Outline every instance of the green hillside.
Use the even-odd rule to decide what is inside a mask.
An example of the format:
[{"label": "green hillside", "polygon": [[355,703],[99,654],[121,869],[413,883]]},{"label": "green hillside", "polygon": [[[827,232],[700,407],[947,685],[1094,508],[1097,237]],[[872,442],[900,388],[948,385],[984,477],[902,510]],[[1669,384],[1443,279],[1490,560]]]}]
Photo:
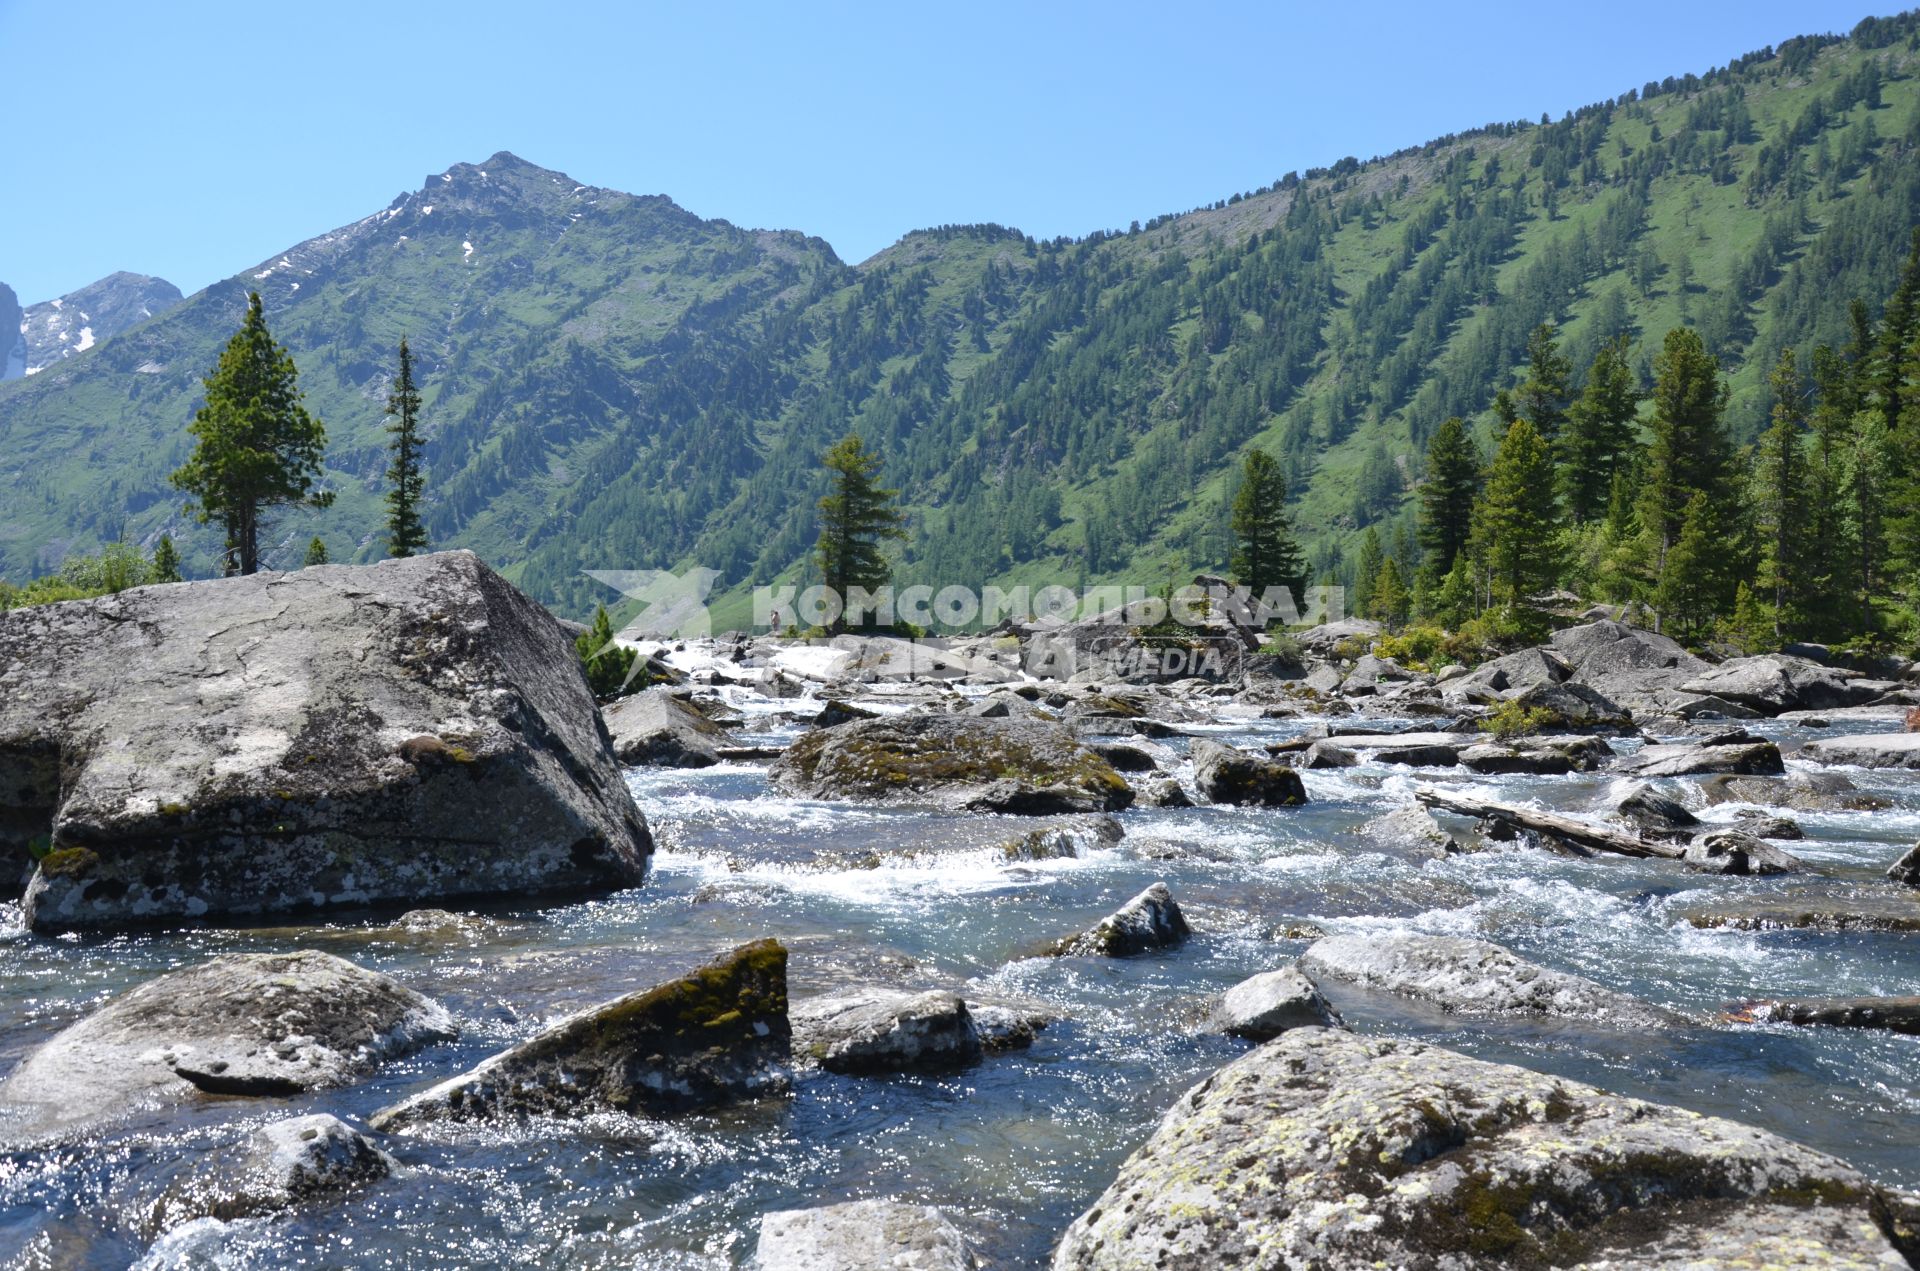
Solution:
[{"label": "green hillside", "polygon": [[1191,212],[1073,241],[1038,242],[994,225],[922,230],[855,268],[818,240],[700,220],[666,201],[586,188],[506,155],[449,170],[381,212],[212,287],[163,317],[0,392],[0,572],[18,579],[113,537],[183,536],[193,568],[210,570],[212,536],[184,522],[164,475],[183,458],[199,383],[256,285],[331,437],[332,510],[286,514],[276,525],[267,562],[294,565],[313,533],[326,535],[337,559],[378,554],[385,383],[401,333],[410,335],[427,398],[430,530],[436,544],[473,546],[541,598],[576,613],[607,593],[580,570],[707,564],[729,589],[801,577],[824,448],[852,427],[880,450],[913,515],[902,581],[1159,581],[1226,562],[1226,503],[1239,454],[1256,442],[1285,457],[1299,529],[1319,567],[1340,566],[1367,524],[1398,537],[1427,436],[1447,415],[1466,415],[1483,432],[1536,324],[1557,321],[1578,374],[1604,339],[1628,331],[1643,369],[1669,326],[1694,325],[1731,376],[1735,433],[1750,440],[1766,418],[1765,372],[1782,348],[1846,341],[1849,298],[1885,299],[1920,215],[1920,24],[1911,16],[1863,23],[1850,38],[1808,37],[1543,122],[1490,126],[1364,163],[1348,159]]}]

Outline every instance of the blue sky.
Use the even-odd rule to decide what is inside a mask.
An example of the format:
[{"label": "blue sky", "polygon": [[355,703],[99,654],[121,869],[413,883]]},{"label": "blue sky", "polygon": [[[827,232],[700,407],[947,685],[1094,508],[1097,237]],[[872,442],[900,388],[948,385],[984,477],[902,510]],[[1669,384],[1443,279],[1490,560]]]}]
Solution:
[{"label": "blue sky", "polygon": [[1039,236],[1075,235],[1205,203],[1350,154],[1366,157],[1487,122],[1562,111],[1808,31],[1845,31],[1869,11],[1858,3],[1615,0],[1603,5],[973,3],[943,5],[467,3],[360,4],[0,0],[0,71],[9,143],[0,190],[0,275],[30,303],[119,269],[163,275],[189,292],[380,207],[431,173],[505,149],[591,184],[669,196],[699,215],[820,234],[848,261],[862,260],[910,229],[945,222],[1000,221]]}]

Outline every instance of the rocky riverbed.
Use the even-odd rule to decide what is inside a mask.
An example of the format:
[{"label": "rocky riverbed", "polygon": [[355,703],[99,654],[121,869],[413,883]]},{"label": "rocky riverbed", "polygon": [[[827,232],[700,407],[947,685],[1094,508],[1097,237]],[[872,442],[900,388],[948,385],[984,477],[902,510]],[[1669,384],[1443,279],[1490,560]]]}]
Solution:
[{"label": "rocky riverbed", "polygon": [[[1780,1266],[1818,1245],[1834,1265],[1899,1265],[1920,1184],[1920,1049],[1912,1004],[1818,1006],[1828,999],[1902,999],[1920,990],[1920,892],[1885,875],[1920,836],[1920,780],[1898,759],[1870,768],[1820,757],[1902,754],[1899,677],[1805,671],[1716,677],[1604,630],[1605,665],[1555,654],[1446,680],[1364,663],[1334,635],[1309,664],[1225,687],[1032,684],[959,669],[952,684],[862,682],[863,647],[700,644],[658,651],[687,681],[635,717],[667,729],[680,709],[712,724],[626,753],[667,758],[623,773],[655,842],[645,884],[571,902],[501,898],[402,915],[395,907],[62,935],[31,934],[13,907],[0,982],[0,1160],[0,1263],[30,1266],[736,1267],[858,1265],[909,1248],[916,1266],[1135,1266],[1186,1247],[1199,1265],[1349,1264],[1499,1266],[1548,1256],[1718,1267],[1759,1249]],[[1301,1176],[1300,1205],[1374,1197],[1344,1221],[1244,1192],[1242,1133],[1210,1130],[1224,1099],[1278,1080],[1302,1134],[1268,1163]],[[1494,748],[1470,721],[1507,695],[1581,681],[1636,699],[1625,727],[1570,690],[1588,729]],[[335,963],[232,959],[305,950],[354,964],[395,1021],[353,1046],[303,994],[338,999]],[[138,1097],[67,1128],[26,1123],[18,1105],[100,1087],[99,1065],[133,1047]],[[239,1026],[185,1033],[157,1004],[168,984],[205,997],[209,981],[270,1000]],[[1233,1239],[1208,1249],[1163,1194],[1170,1149],[1183,1179],[1206,1178]],[[1360,1187],[1314,1153],[1349,1131],[1400,1162]],[[1524,1163],[1556,1141],[1578,1165],[1546,1184]],[[910,724],[921,715],[980,720],[999,740],[977,753],[962,728]],[[1127,1230],[1115,1226],[1109,1192],[1150,1198]],[[896,798],[831,785],[905,772]],[[841,737],[783,756],[825,714]],[[641,1064],[608,1038],[651,1037]],[[984,752],[994,780],[948,766]],[[1495,805],[1485,816],[1445,811],[1447,799]]]}]

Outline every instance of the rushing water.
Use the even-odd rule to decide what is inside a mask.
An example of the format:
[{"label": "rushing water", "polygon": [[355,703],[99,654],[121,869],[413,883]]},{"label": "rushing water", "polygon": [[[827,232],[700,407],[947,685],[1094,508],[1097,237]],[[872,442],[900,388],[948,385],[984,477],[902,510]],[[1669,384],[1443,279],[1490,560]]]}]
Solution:
[{"label": "rushing water", "polygon": [[[1010,864],[995,848],[1031,823],[800,801],[772,795],[758,766],[726,765],[700,771],[636,770],[629,782],[663,844],[646,887],[597,901],[535,911],[495,910],[462,935],[396,933],[385,914],[270,930],[200,930],[94,939],[10,936],[0,972],[0,1068],[129,985],[220,952],[318,947],[386,972],[443,1001],[462,1023],[462,1039],[389,1065],[363,1084],[291,1100],[203,1100],[74,1146],[0,1156],[0,1263],[52,1267],[731,1267],[751,1256],[760,1212],[869,1196],[904,1196],[945,1206],[998,1266],[1041,1266],[1057,1233],[1096,1196],[1178,1093],[1247,1047],[1202,1028],[1208,997],[1300,951],[1286,929],[1307,922],[1331,932],[1401,929],[1492,938],[1531,958],[1708,1018],[1730,1001],[1757,995],[1920,992],[1920,935],[1700,931],[1676,916],[1688,902],[1770,891],[1782,882],[1693,876],[1672,864],[1505,849],[1424,862],[1371,842],[1359,827],[1427,782],[1465,784],[1463,773],[1370,766],[1305,774],[1312,804],[1295,810],[1145,810],[1125,813],[1126,841],[1082,859]],[[507,1127],[443,1127],[389,1141],[405,1172],[343,1200],[268,1219],[196,1223],[154,1240],[141,1218],[168,1185],[267,1120],[322,1109],[354,1120],[420,1085],[455,1073],[567,1011],[667,977],[741,941],[765,934],[787,943],[795,996],[855,983],[941,986],[1042,1003],[1062,1017],[1034,1045],[957,1074],[879,1079],[805,1074],[790,1100],[660,1123],[617,1116]],[[1706,1025],[1658,1036],[1560,1024],[1470,1021],[1332,984],[1328,991],[1355,1029],[1404,1034],[1764,1127],[1845,1157],[1882,1181],[1920,1187],[1920,1039],[1873,1032]],[[1899,774],[1852,774],[1896,804],[1877,813],[1796,813],[1809,838],[1790,849],[1829,873],[1871,877],[1920,834],[1920,782]],[[1083,928],[1154,879],[1166,879],[1197,931],[1182,949],[1129,960],[1025,958],[1037,942]],[[1473,778],[1503,799],[1590,810],[1614,779],[1595,776]],[[1299,724],[1238,721],[1219,726],[1226,739],[1254,744],[1298,730]],[[778,703],[741,702],[767,722]]]}]

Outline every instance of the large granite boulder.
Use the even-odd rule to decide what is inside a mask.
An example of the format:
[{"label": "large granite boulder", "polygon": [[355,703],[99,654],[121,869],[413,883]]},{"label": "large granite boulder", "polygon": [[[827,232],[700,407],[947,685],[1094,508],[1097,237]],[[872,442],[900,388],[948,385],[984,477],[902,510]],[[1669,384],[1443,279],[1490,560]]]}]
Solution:
[{"label": "large granite boulder", "polygon": [[1214,803],[1251,805],[1268,807],[1297,806],[1307,801],[1304,785],[1298,772],[1270,758],[1247,753],[1207,738],[1194,738],[1189,751],[1195,768],[1195,784],[1202,794]]},{"label": "large granite boulder", "polygon": [[1473,1015],[1562,1018],[1615,1027],[1646,1028],[1679,1024],[1679,1016],[1585,978],[1534,964],[1491,942],[1471,938],[1395,933],[1328,936],[1315,942],[1299,958],[1300,969],[1317,981],[1335,980],[1433,1003],[1447,1011]]},{"label": "large granite boulder", "polygon": [[1340,1026],[1340,1018],[1310,979],[1296,967],[1288,966],[1250,977],[1224,992],[1214,1014],[1214,1026],[1231,1035],[1258,1041],[1267,1040],[1293,1028]]},{"label": "large granite boulder", "polygon": [[1894,1199],[1843,1162],[1762,1130],[1612,1094],[1584,1084],[1408,1041],[1311,1028],[1292,1030],[1211,1075],[1176,1103],[1102,1196],[1068,1229],[1054,1255],[1054,1271],[1167,1268],[1395,1267],[1483,1271],[1521,1266],[1664,1267],[1809,1266],[1896,1267],[1905,1237],[1893,1216]]},{"label": "large granite boulder", "polygon": [[886,1199],[871,1199],[808,1209],[769,1212],[763,1216],[752,1271],[972,1271],[978,1264],[967,1239],[938,1208]]},{"label": "large granite boulder", "polygon": [[1681,692],[1681,684],[1708,669],[1708,664],[1668,637],[1607,619],[1556,631],[1550,641],[1551,650],[1571,669],[1567,682],[1586,686],[1639,717],[1653,717],[1673,712],[1696,695]]},{"label": "large granite boulder", "polygon": [[338,566],[133,589],[115,596],[0,613],[0,848],[15,851],[38,833],[51,840],[26,894],[26,917],[39,931],[494,894],[522,896],[620,889],[643,878],[652,839],[622,779],[571,643],[557,622],[468,552],[450,552],[359,567]]},{"label": "large granite boulder", "polygon": [[860,988],[793,1002],[789,1008],[795,1057],[811,1060],[829,1071],[856,1074],[949,1068],[975,1063],[983,1056],[983,1043],[965,1001],[948,991],[910,992],[877,988]]},{"label": "large granite boulder", "polygon": [[863,720],[802,734],[772,767],[769,776],[776,788],[813,798],[899,802],[935,802],[981,810],[1040,815],[1121,810],[1131,803],[1135,794],[1113,767],[1059,724],[1029,719],[997,719],[927,714]]},{"label": "large granite boulder", "polygon": [[1566,661],[1556,653],[1543,648],[1531,648],[1494,659],[1448,681],[1443,691],[1445,697],[1485,703],[1506,699],[1540,686],[1558,684],[1566,680],[1573,672]]},{"label": "large granite boulder", "polygon": [[791,1038],[787,1009],[785,948],[771,939],[745,944],[686,975],[571,1015],[468,1071],[377,1112],[368,1122],[375,1130],[390,1131],[426,1122],[580,1115],[607,1110],[663,1116],[788,1091]]},{"label": "large granite boulder", "polygon": [[601,711],[617,757],[623,764],[691,768],[711,766],[719,761],[718,747],[735,744],[726,731],[676,696],[670,688],[658,687],[616,700]]},{"label": "large granite boulder", "polygon": [[1782,775],[1786,770],[1778,746],[1772,741],[1744,734],[1707,738],[1701,744],[1651,744],[1614,764],[1614,771],[1647,779],[1709,774],[1756,776]]},{"label": "large granite boulder", "polygon": [[1920,769],[1920,732],[1897,732],[1823,738],[1806,743],[1799,751],[1799,757],[1816,763],[1857,766],[1867,768]]},{"label": "large granite boulder", "polygon": [[307,1202],[337,1196],[389,1177],[396,1169],[396,1162],[367,1136],[330,1114],[316,1113],[271,1123],[252,1133],[235,1152],[210,1157],[207,1172],[184,1179],[156,1204],[152,1226],[164,1230],[200,1216],[226,1220],[267,1214]]},{"label": "large granite boulder", "polygon": [[1771,717],[1789,710],[1819,710],[1865,705],[1884,693],[1885,685],[1876,686],[1855,673],[1824,666],[1807,659],[1773,654],[1732,659],[1682,683],[1681,691],[1728,700]]},{"label": "large granite boulder", "polygon": [[391,979],[328,954],[305,951],[288,954],[231,954],[150,980],[61,1032],[31,1053],[0,1086],[0,1141],[41,1141],[78,1133],[151,1109],[194,1099],[202,1095],[283,1096],[343,1084],[370,1073],[379,1063],[455,1035],[453,1020],[443,1008]]}]

